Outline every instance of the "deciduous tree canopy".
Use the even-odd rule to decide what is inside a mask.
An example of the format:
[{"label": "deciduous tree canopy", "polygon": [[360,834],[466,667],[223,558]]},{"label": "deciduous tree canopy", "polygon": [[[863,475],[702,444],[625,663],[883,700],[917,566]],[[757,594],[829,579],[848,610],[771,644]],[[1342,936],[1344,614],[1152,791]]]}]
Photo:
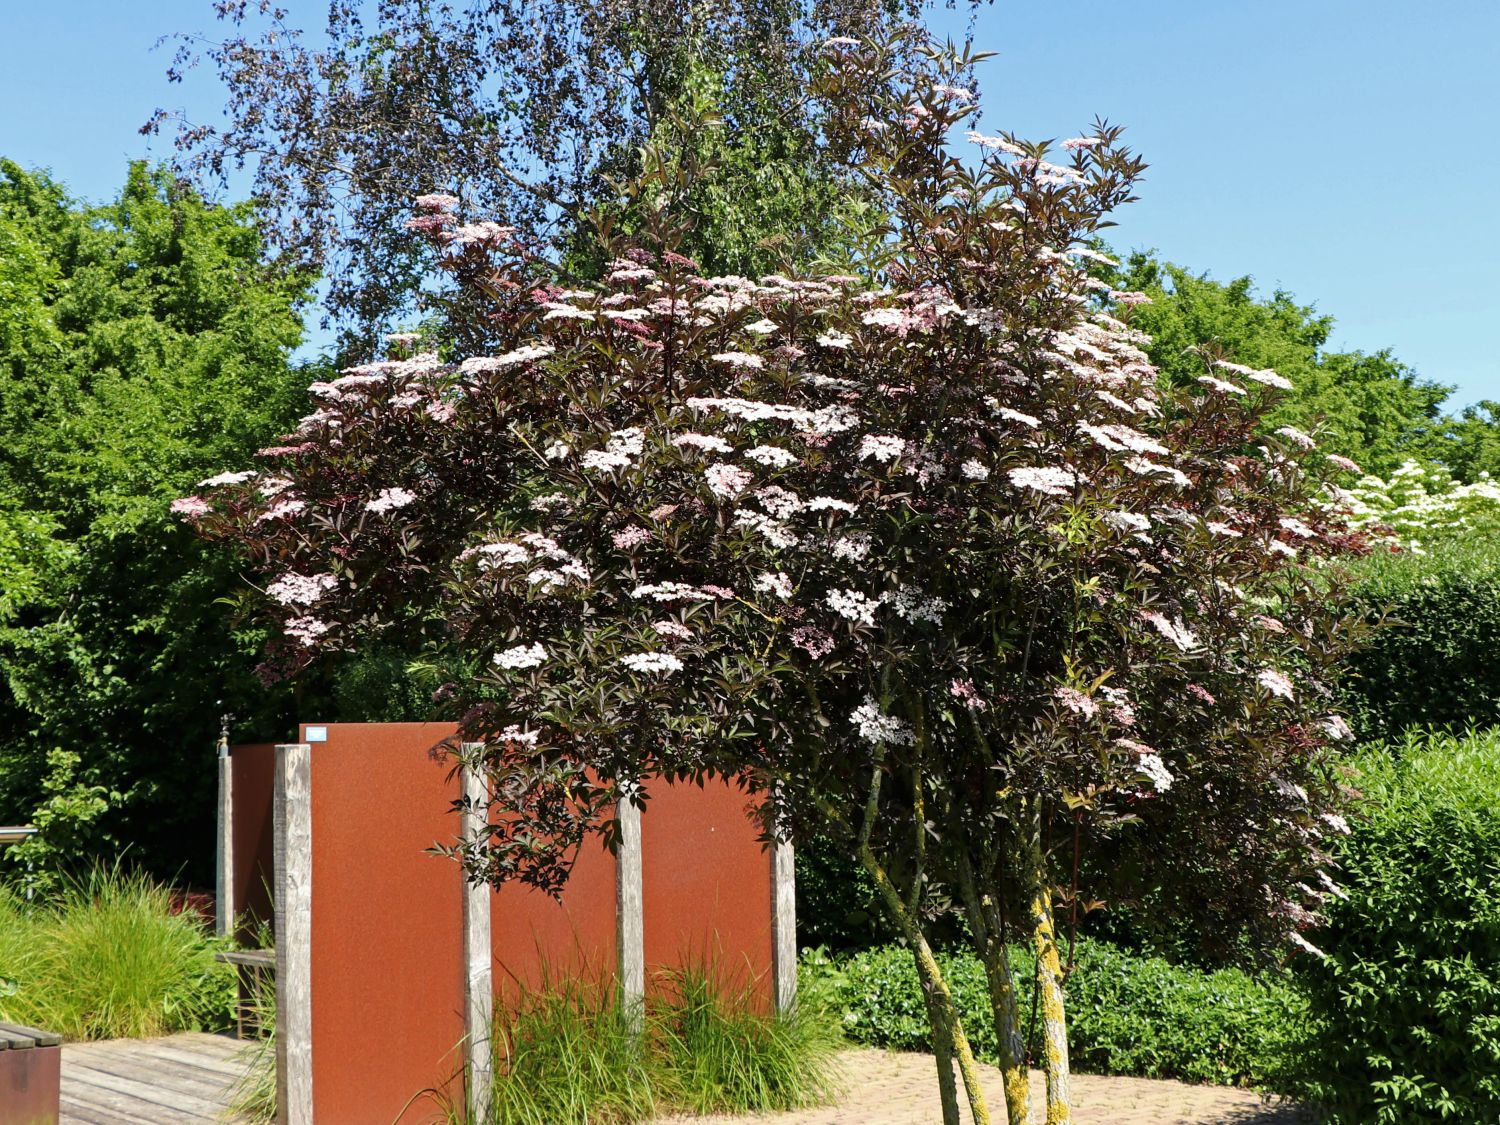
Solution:
[{"label": "deciduous tree canopy", "polygon": [[[118,793],[118,808],[101,821],[91,851],[102,855],[105,839],[136,844],[136,858],[174,869],[184,860],[183,827],[201,826],[211,811],[211,749],[221,710],[233,710],[248,720],[281,700],[258,693],[251,672],[260,634],[236,632],[217,601],[239,585],[234,570],[166,519],[166,502],[229,457],[243,457],[300,412],[308,374],[287,362],[303,331],[298,311],[308,286],[296,276],[266,274],[248,207],[211,207],[167,173],[133,165],[118,201],[100,208],[77,204],[54,180],[0,162],[0,811],[0,821],[26,821],[40,795],[50,749],[79,754],[77,783]],[[207,848],[193,849],[201,871]]]}]

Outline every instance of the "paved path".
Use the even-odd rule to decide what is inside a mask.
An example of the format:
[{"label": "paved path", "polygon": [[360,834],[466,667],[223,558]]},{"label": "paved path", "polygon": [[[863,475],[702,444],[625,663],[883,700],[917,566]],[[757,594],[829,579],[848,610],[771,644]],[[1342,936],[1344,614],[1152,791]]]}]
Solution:
[{"label": "paved path", "polygon": [[[1267,1104],[1255,1092],[1156,1080],[1077,1075],[1073,1077],[1073,1104],[1075,1125],[1299,1125],[1312,1119],[1291,1106]],[[941,1122],[933,1060],[927,1055],[865,1049],[842,1052],[847,1094],[836,1106],[764,1117],[665,1118],[658,1125],[934,1125]],[[993,1123],[1004,1123],[1003,1095],[998,1069],[982,1067]],[[1041,1074],[1033,1073],[1033,1118],[1040,1121],[1042,1088]]]},{"label": "paved path", "polygon": [[64,1043],[61,1062],[61,1125],[209,1125],[223,1118],[232,1086],[247,1069],[241,1053],[245,1042],[218,1035],[181,1034],[163,1038]]}]

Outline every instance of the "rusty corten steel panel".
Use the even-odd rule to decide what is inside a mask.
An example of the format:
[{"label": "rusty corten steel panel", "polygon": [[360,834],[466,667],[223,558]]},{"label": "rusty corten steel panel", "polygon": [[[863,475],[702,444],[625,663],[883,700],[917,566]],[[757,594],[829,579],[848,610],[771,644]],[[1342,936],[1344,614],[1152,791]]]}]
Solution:
[{"label": "rusty corten steel panel", "polygon": [[435,842],[452,842],[459,825],[450,808],[458,787],[440,745],[455,733],[452,724],[328,724],[326,742],[312,743],[312,1033],[314,1118],[321,1122],[424,1122],[434,1117],[435,1104],[420,1092],[435,1088],[450,1091],[462,1061],[460,1047],[464,1034],[461,907],[462,877],[457,863],[427,852]]},{"label": "rusty corten steel panel", "polygon": [[[327,724],[326,741],[312,743],[312,1033],[314,1113],[318,1121],[415,1123],[433,1118],[436,1104],[423,1090],[457,1096],[463,1022],[462,873],[456,862],[427,852],[435,842],[451,842],[459,826],[451,807],[459,788],[442,745],[455,734],[451,724]],[[769,1007],[771,944],[770,862],[746,813],[747,797],[739,788],[716,780],[705,787],[653,785],[643,825],[646,964],[649,970],[711,960],[730,981],[756,980]],[[616,861],[593,836],[586,841],[560,902],[519,886],[504,887],[491,896],[495,989],[501,1000],[547,975],[609,979],[617,968]]]},{"label": "rusty corten steel panel", "polygon": [[521,989],[531,989],[568,978],[613,984],[617,966],[616,861],[597,836],[586,837],[559,901],[542,892],[517,884],[508,884],[493,893],[491,922],[495,991],[504,1003]]},{"label": "rusty corten steel panel", "polygon": [[0,1050],[0,1125],[57,1125],[60,1115],[60,1046]]},{"label": "rusty corten steel panel", "polygon": [[701,789],[691,784],[667,785],[657,782],[647,786],[649,797],[642,819],[645,964],[648,975],[666,968],[693,966],[715,970],[724,985],[735,988],[753,980],[768,1010],[770,1006],[772,947],[770,854],[757,839],[757,829],[747,811],[752,801],[736,784],[710,779]]},{"label": "rusty corten steel panel", "polygon": [[275,762],[275,744],[247,744],[231,748],[232,808],[232,845],[233,849],[231,907],[235,917],[245,920],[239,938],[248,941],[257,922],[270,920],[273,914],[269,888],[273,885],[274,844],[273,831],[273,813]]}]

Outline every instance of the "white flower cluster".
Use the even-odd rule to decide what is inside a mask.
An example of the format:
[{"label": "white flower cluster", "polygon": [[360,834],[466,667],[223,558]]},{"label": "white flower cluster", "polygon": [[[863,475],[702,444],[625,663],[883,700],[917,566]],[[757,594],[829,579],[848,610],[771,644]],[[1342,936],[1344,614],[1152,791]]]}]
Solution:
[{"label": "white flower cluster", "polygon": [[911,745],[915,742],[914,731],[905,721],[883,714],[873,698],[867,694],[862,704],[852,712],[851,718],[863,738],[872,744]]},{"label": "white flower cluster", "polygon": [[612,432],[604,448],[586,452],[581,459],[582,466],[587,469],[610,471],[630,465],[633,458],[641,454],[644,447],[644,432],[636,426]]},{"label": "white flower cluster", "polygon": [[326,623],[307,615],[287,620],[283,628],[286,635],[300,643],[303,647],[312,648],[331,627]]},{"label": "white flower cluster", "polygon": [[949,606],[948,600],[935,596],[928,595],[915,586],[903,585],[895,592],[886,596],[898,616],[907,621],[923,621],[935,624],[941,624],[943,614]]},{"label": "white flower cluster", "polygon": [[393,487],[382,491],[367,503],[366,508],[368,512],[377,514],[401,508],[413,503],[416,499],[415,494],[403,488]]},{"label": "white flower cluster", "polygon": [[806,503],[806,510],[811,511],[836,511],[848,514],[852,514],[857,511],[856,505],[850,502],[829,497],[815,497]]},{"label": "white flower cluster", "polygon": [[891,435],[869,434],[862,438],[858,451],[858,457],[862,460],[875,460],[881,463],[888,463],[900,457],[906,451],[906,442],[899,437]]},{"label": "white flower cluster", "polygon": [[1147,777],[1158,792],[1165,792],[1171,788],[1174,778],[1159,755],[1151,752],[1140,756],[1137,765],[1138,770]]},{"label": "white flower cluster", "polygon": [[753,582],[754,589],[759,592],[769,593],[782,600],[787,600],[791,598],[793,593],[793,587],[789,576],[783,572],[764,573],[756,577]]},{"label": "white flower cluster", "polygon": [[1293,700],[1293,684],[1283,673],[1274,669],[1264,669],[1257,674],[1257,681],[1272,694],[1289,700]]},{"label": "white flower cluster", "polygon": [[1127,451],[1137,453],[1153,453],[1164,456],[1169,454],[1169,450],[1158,442],[1128,426],[1121,424],[1097,425],[1084,424],[1079,428],[1104,449],[1112,451]]},{"label": "white flower cluster", "polygon": [[292,573],[288,573],[267,585],[266,593],[281,604],[311,606],[337,585],[337,579],[332,575],[305,576]]},{"label": "white flower cluster", "polygon": [[734,517],[734,525],[738,527],[748,527],[754,530],[772,546],[778,549],[787,549],[796,546],[800,541],[798,534],[788,525],[763,513],[745,509],[736,509]]},{"label": "white flower cluster", "polygon": [[672,444],[677,447],[690,447],[717,453],[730,453],[733,447],[725,440],[716,436],[689,432],[677,436],[672,439]]},{"label": "white flower cluster", "polygon": [[257,473],[253,470],[235,472],[225,472],[198,482],[197,487],[201,488],[208,487],[216,487],[243,483],[255,477]]},{"label": "white flower cluster", "polygon": [[699,411],[716,411],[751,422],[772,420],[786,422],[813,433],[823,435],[845,432],[858,424],[858,416],[848,406],[834,405],[814,410],[734,398],[693,397],[686,400],[686,406]]},{"label": "white flower cluster", "polygon": [[1171,642],[1181,651],[1185,653],[1191,651],[1199,646],[1199,640],[1185,625],[1180,619],[1175,621],[1155,612],[1146,612],[1140,616],[1149,623],[1164,637]]},{"label": "white flower cluster", "polygon": [[849,535],[841,537],[835,540],[832,546],[832,553],[835,558],[844,561],[861,561],[868,556],[872,545],[872,541],[869,535],[863,532],[856,532]]},{"label": "white flower cluster", "polygon": [[669,675],[681,670],[683,666],[682,661],[674,655],[657,652],[642,652],[621,657],[619,663],[638,673],[645,674],[659,673]]},{"label": "white flower cluster", "polygon": [[721,462],[708,467],[704,472],[710,491],[722,499],[731,499],[739,495],[752,483],[754,478],[750,472],[737,466]]},{"label": "white flower cluster", "polygon": [[[748,458],[761,464],[776,468],[785,468],[797,462],[797,457],[787,450],[778,447],[766,445],[761,445],[748,450],[744,455]],[[727,446],[722,452],[728,452]]]},{"label": "white flower cluster", "polygon": [[1024,467],[1007,470],[1007,476],[1014,487],[1030,489],[1046,495],[1067,496],[1080,479],[1077,473],[1068,468],[1052,466],[1048,467]]},{"label": "white flower cluster", "polygon": [[853,589],[833,589],[826,594],[826,604],[844,619],[865,625],[873,625],[875,609],[880,603]]},{"label": "white flower cluster", "polygon": [[1131,533],[1143,533],[1150,529],[1152,525],[1150,519],[1143,515],[1133,512],[1118,510],[1113,510],[1105,513],[1103,517],[1104,521],[1119,530]]},{"label": "white flower cluster", "polygon": [[540,665],[546,661],[546,650],[540,643],[528,645],[519,645],[494,655],[493,663],[500,668],[510,670],[532,668]]},{"label": "white flower cluster", "polygon": [[697,587],[677,582],[662,583],[636,586],[631,593],[634,598],[647,598],[660,602],[667,602],[687,600],[708,600],[710,595]]},{"label": "white flower cluster", "polygon": [[488,357],[472,357],[463,361],[459,370],[465,374],[494,373],[516,365],[534,361],[553,354],[554,347],[546,345],[527,345],[498,356]]}]

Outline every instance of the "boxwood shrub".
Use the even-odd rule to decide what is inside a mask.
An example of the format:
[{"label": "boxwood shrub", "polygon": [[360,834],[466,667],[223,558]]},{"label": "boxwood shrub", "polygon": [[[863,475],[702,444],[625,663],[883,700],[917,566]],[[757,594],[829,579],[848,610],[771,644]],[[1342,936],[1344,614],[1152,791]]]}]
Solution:
[{"label": "boxwood shrub", "polygon": [[1359,761],[1367,803],[1340,855],[1348,899],[1329,903],[1330,926],[1309,935],[1328,956],[1298,958],[1296,976],[1310,1002],[1311,1037],[1301,1064],[1303,1093],[1327,1105],[1343,1123],[1500,1122],[1500,730],[1463,735],[1411,734],[1401,743],[1367,752]]},{"label": "boxwood shrub", "polygon": [[1355,593],[1366,614],[1375,619],[1386,613],[1387,627],[1377,632],[1369,647],[1351,657],[1345,688],[1346,704],[1357,730],[1367,738],[1399,738],[1404,730],[1416,726],[1444,728],[1457,733],[1470,727],[1500,724],[1500,562],[1500,544],[1471,541],[1434,546],[1428,556],[1379,554],[1362,562]]},{"label": "boxwood shrub", "polygon": [[[1075,968],[1067,983],[1071,1058],[1077,1071],[1239,1085],[1278,1085],[1282,1066],[1304,1025],[1305,1004],[1283,981],[1255,978],[1233,967],[1211,970],[1173,964],[1159,957],[1129,952],[1100,940],[1079,938]],[[888,945],[844,956],[814,950],[804,955],[803,984],[842,1010],[845,1035],[858,1042],[907,1050],[928,1050],[927,1028],[918,982],[909,951],[898,945]],[[978,1054],[994,1062],[996,1045],[982,966],[971,954],[939,955]],[[1032,963],[1027,949],[1012,950],[1018,974],[1029,983]]]}]

